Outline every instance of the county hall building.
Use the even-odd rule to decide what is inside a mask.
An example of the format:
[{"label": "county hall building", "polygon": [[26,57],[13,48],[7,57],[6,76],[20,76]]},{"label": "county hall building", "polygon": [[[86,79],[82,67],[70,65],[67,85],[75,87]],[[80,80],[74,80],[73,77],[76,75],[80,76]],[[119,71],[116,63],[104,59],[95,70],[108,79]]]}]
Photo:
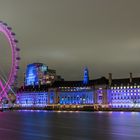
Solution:
[{"label": "county hall building", "polygon": [[81,81],[64,81],[64,79],[57,75],[55,70],[51,70],[45,65],[41,63],[34,63],[28,65],[26,71],[24,81],[24,86],[21,87],[17,92],[17,94],[16,105],[22,108],[23,107],[32,107],[41,108],[49,106],[56,106],[66,108],[82,107],[87,106],[91,106],[95,108],[95,109],[104,108],[140,108],[140,78],[133,78],[131,72],[129,78],[119,79],[112,79],[112,75],[110,72],[108,78],[104,77],[102,77],[98,79],[89,80],[89,76],[88,69],[86,68],[84,69],[84,73],[83,80]]}]

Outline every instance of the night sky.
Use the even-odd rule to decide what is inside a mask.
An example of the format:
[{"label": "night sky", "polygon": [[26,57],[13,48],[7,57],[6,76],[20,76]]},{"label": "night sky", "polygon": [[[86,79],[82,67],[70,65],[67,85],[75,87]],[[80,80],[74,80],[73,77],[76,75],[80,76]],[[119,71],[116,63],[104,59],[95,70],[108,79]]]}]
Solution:
[{"label": "night sky", "polygon": [[[44,63],[51,68],[56,70],[58,74],[62,76],[66,80],[81,80],[83,75],[83,70],[84,66],[89,67],[90,79],[94,79],[103,76],[107,76],[110,71],[115,78],[128,77],[130,72],[134,73],[134,76],[140,76],[140,0],[0,0],[0,20],[2,20],[9,24],[13,29],[19,42],[19,46],[21,49],[21,58],[19,76],[21,80],[27,63],[40,62]],[[0,37],[0,69],[4,69],[5,73],[10,65],[10,51],[2,34]]]}]

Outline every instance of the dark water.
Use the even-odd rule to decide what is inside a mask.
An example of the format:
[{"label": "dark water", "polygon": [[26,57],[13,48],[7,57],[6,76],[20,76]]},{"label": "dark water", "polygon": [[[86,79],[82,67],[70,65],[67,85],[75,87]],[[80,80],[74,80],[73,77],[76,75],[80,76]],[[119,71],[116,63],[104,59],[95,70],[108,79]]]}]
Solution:
[{"label": "dark water", "polygon": [[115,112],[111,113],[95,112],[90,113],[86,112],[47,112],[39,111],[41,112],[25,111],[21,111],[16,112],[12,111],[14,112],[0,112],[0,140],[140,140],[140,113],[131,113]]}]

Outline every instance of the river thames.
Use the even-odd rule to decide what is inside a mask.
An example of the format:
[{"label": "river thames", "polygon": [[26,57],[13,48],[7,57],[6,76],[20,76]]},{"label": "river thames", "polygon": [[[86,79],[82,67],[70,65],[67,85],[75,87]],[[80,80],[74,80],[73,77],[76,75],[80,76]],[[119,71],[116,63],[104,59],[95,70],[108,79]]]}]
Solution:
[{"label": "river thames", "polygon": [[9,112],[0,112],[0,139],[3,140],[140,140],[140,113],[134,112],[58,112],[36,111],[11,111]]}]

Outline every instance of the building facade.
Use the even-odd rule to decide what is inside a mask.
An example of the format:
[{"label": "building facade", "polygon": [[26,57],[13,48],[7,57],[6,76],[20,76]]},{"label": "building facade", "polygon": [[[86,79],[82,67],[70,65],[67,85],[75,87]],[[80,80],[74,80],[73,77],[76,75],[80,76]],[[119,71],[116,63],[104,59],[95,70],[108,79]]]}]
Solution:
[{"label": "building facade", "polygon": [[[66,107],[85,106],[92,106],[96,109],[103,108],[140,108],[140,78],[133,78],[131,72],[129,78],[119,79],[112,79],[112,75],[110,72],[108,78],[102,77],[98,79],[93,80],[89,80],[89,76],[87,67],[84,71],[83,81],[70,81],[54,80],[52,84],[41,84],[34,82],[32,82],[37,84],[28,84],[20,88],[17,93],[17,97],[16,104],[21,107],[45,107],[53,105],[58,106]],[[32,77],[29,83],[35,80],[36,79],[36,74],[39,75],[34,71],[34,67],[31,73],[28,75]],[[46,68],[43,68],[43,70],[47,70],[47,66]],[[27,75],[26,80],[28,80],[28,76]]]},{"label": "building facade", "polygon": [[108,98],[105,96],[108,96],[107,89],[107,79],[104,77],[101,78],[96,80],[89,80],[87,84],[83,84],[85,83],[82,81],[58,81],[54,82],[54,84],[50,86],[44,85],[38,86],[40,85],[32,86],[33,85],[29,86],[21,87],[17,93],[17,97],[16,104],[21,107],[45,107],[51,105],[56,105],[64,107],[69,107],[69,106],[73,107],[78,106],[94,106],[98,108],[99,106],[101,107],[102,106],[107,107],[108,105]]},{"label": "building facade", "polygon": [[132,78],[132,73],[130,73],[130,78],[122,79],[118,79],[112,80],[112,82],[111,86],[109,90],[111,99],[111,104],[112,108],[140,108],[140,78]]}]

